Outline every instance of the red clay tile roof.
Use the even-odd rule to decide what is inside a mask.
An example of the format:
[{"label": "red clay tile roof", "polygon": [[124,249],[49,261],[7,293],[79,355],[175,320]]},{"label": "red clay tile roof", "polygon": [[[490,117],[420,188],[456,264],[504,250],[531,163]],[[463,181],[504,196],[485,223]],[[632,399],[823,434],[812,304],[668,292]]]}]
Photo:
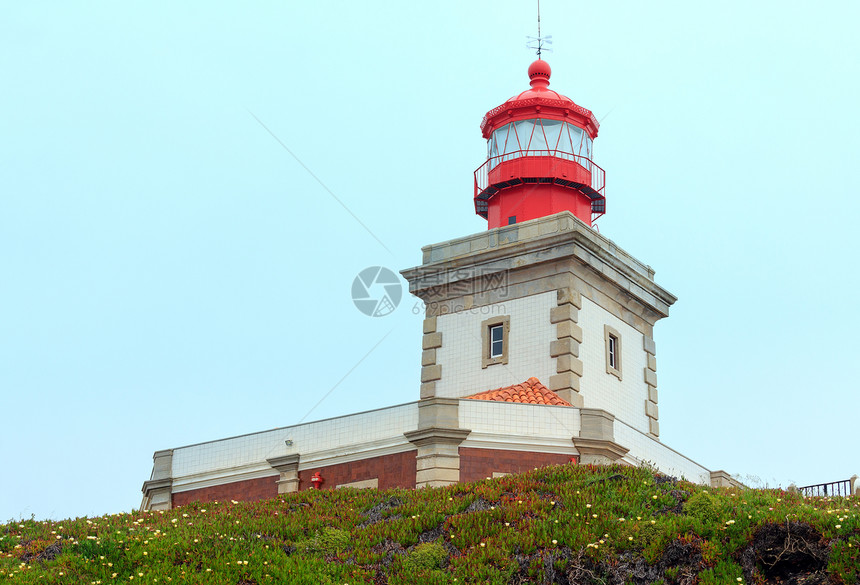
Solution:
[{"label": "red clay tile roof", "polygon": [[548,389],[534,376],[523,383],[488,391],[465,397],[469,399],[506,402],[572,406],[569,402],[562,399],[554,392]]}]

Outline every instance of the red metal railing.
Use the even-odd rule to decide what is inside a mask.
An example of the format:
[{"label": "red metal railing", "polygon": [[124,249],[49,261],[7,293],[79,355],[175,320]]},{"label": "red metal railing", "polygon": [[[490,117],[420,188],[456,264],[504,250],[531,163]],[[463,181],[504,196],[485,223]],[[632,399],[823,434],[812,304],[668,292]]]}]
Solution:
[{"label": "red metal railing", "polygon": [[[487,200],[502,189],[525,182],[521,179],[537,179],[541,182],[558,184],[579,189],[592,200],[592,221],[605,213],[605,171],[589,158],[560,150],[519,150],[491,157],[474,172],[474,195],[476,212],[486,217]],[[493,169],[503,164],[500,176],[491,178]],[[536,164],[540,171],[540,177],[535,177]],[[510,178],[504,180],[502,174]],[[511,162],[520,163],[510,166]]]},{"label": "red metal railing", "polygon": [[[502,163],[519,159],[532,159],[539,158],[558,159],[562,161],[572,161],[590,173],[590,181],[588,187],[600,196],[604,196],[605,184],[605,171],[591,160],[583,156],[556,150],[521,150],[495,156],[490,158],[474,172],[475,184],[475,192],[476,196],[486,191],[489,186],[489,174],[492,169]],[[548,178],[560,179],[563,177],[553,175],[554,166],[550,160],[550,165],[546,167]]]}]

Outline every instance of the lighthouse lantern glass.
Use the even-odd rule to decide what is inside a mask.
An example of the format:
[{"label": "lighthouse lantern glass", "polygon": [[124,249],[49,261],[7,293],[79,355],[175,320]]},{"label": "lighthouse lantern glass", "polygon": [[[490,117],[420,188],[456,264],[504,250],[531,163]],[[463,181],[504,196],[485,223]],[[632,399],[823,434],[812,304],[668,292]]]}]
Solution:
[{"label": "lighthouse lantern glass", "polygon": [[490,170],[501,162],[524,156],[555,156],[576,162],[589,169],[591,165],[593,142],[586,132],[573,124],[556,120],[538,119],[530,119],[509,123],[495,130],[488,140],[488,155]]}]

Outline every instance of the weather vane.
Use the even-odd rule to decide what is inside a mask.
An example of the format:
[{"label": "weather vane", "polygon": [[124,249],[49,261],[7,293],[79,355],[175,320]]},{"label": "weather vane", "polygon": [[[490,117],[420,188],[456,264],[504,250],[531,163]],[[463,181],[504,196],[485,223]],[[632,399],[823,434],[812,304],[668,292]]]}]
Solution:
[{"label": "weather vane", "polygon": [[552,49],[547,46],[552,44],[552,35],[541,36],[540,23],[540,2],[537,0],[537,37],[527,36],[528,41],[526,47],[536,51],[537,56],[540,60],[542,51],[547,51],[552,52]]}]

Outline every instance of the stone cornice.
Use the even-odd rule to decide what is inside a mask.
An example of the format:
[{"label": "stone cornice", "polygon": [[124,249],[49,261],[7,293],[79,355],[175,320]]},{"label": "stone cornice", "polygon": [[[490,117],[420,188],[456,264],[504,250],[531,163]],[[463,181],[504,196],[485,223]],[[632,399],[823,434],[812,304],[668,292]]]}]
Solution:
[{"label": "stone cornice", "polygon": [[409,442],[419,447],[430,444],[443,443],[453,445],[459,445],[472,431],[467,429],[461,429],[432,427],[403,433]]},{"label": "stone cornice", "polygon": [[298,469],[300,456],[298,453],[267,459],[267,463],[273,468],[282,473]]},{"label": "stone cornice", "polygon": [[590,439],[578,437],[574,437],[572,441],[578,452],[582,455],[594,455],[603,456],[614,461],[620,459],[626,455],[630,450],[613,441],[594,439]]},{"label": "stone cornice", "polygon": [[144,482],[141,490],[146,498],[153,491],[166,488],[168,489],[172,488],[173,482],[173,478],[162,478],[164,479],[148,480]]},{"label": "stone cornice", "polygon": [[580,263],[587,266],[662,316],[668,316],[668,308],[678,299],[653,281],[654,271],[609,240],[580,221],[570,211],[557,214],[424,247],[424,265],[400,271],[410,284],[410,292],[419,297],[438,295],[445,286],[511,270],[516,270],[548,262],[574,258]]}]

